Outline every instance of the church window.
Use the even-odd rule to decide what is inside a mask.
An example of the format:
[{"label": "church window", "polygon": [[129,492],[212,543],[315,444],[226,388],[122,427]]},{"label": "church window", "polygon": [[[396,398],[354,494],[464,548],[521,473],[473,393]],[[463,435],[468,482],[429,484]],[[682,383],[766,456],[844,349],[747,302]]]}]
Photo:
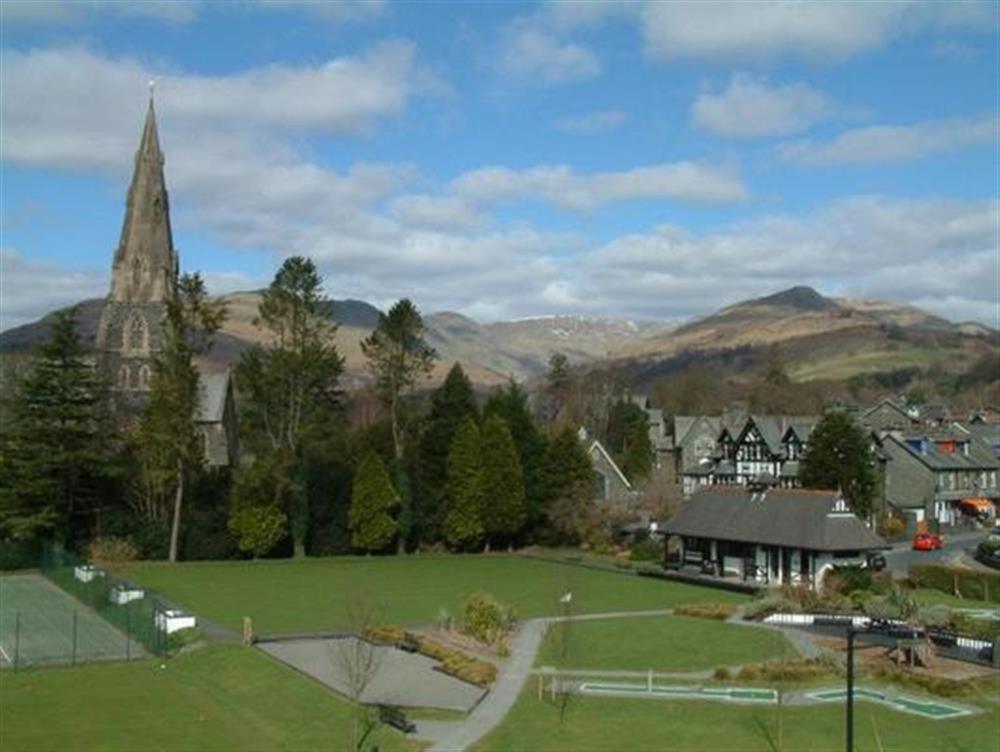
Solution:
[{"label": "church window", "polygon": [[129,389],[130,371],[128,365],[123,365],[119,368],[118,375],[118,387],[121,389]]},{"label": "church window", "polygon": [[144,390],[149,388],[151,375],[150,369],[148,365],[142,365],[139,370],[139,387]]},{"label": "church window", "polygon": [[139,291],[142,281],[143,271],[141,259],[135,258],[132,265],[132,290],[133,294],[137,295]]},{"label": "church window", "polygon": [[126,349],[131,350],[145,350],[147,346],[147,330],[145,321],[140,315],[134,315],[130,321],[127,333],[127,344]]}]

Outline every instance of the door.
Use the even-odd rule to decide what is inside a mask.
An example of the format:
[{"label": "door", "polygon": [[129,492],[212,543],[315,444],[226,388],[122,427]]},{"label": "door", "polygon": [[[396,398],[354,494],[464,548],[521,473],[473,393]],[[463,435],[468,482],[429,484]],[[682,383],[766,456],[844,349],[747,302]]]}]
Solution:
[{"label": "door", "polygon": [[781,582],[786,583],[790,582],[791,566],[791,549],[785,548],[781,548]]}]

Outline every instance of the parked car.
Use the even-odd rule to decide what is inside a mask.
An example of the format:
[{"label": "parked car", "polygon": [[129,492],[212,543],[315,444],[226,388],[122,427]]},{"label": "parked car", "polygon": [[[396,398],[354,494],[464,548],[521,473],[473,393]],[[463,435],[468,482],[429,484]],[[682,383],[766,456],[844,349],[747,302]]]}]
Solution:
[{"label": "parked car", "polygon": [[943,544],[942,538],[939,534],[933,533],[918,533],[913,540],[913,550],[922,551],[931,551],[941,549]]}]

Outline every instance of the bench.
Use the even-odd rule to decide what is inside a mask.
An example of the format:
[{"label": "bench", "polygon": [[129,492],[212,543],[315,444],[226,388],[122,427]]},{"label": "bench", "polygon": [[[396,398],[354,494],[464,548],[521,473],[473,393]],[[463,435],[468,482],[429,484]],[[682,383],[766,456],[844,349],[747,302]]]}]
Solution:
[{"label": "bench", "polygon": [[411,721],[407,719],[404,713],[399,707],[387,705],[378,705],[379,721],[393,727],[406,734],[410,734],[416,732],[416,725]]}]

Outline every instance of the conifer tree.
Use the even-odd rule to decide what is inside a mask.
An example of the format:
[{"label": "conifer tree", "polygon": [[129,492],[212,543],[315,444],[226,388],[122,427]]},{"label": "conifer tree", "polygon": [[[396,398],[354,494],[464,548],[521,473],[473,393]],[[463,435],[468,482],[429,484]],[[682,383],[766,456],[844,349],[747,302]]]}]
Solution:
[{"label": "conifer tree", "polygon": [[649,478],[653,468],[654,450],[649,435],[648,415],[643,409],[634,403],[619,399],[611,408],[606,439],[608,448],[613,454],[622,471],[633,484]]},{"label": "conifer tree", "polygon": [[502,540],[512,545],[514,537],[520,532],[526,520],[524,486],[520,463],[515,445],[509,428],[501,417],[494,415],[485,420],[482,435],[482,466],[480,478],[483,524],[488,546],[490,540]]},{"label": "conifer tree", "polygon": [[65,543],[72,538],[81,513],[88,511],[96,502],[102,486],[114,472],[111,429],[106,417],[104,384],[99,371],[83,349],[77,332],[75,308],[56,313],[47,340],[3,407],[6,422],[2,439],[2,481],[0,485],[0,537],[21,540],[50,536]]},{"label": "conifer tree", "polygon": [[870,441],[863,428],[852,420],[850,416],[842,412],[827,412],[816,425],[809,438],[808,447],[800,467],[800,480],[805,488],[840,489],[856,514],[865,517],[871,514],[876,490],[876,478],[872,458]]},{"label": "conifer tree", "polygon": [[352,545],[368,552],[384,551],[394,540],[398,531],[398,523],[392,514],[399,507],[399,496],[391,481],[381,457],[373,451],[366,454],[358,467],[353,486],[351,505],[348,514],[348,522],[352,535]]},{"label": "conifer tree", "polygon": [[506,421],[517,449],[523,477],[525,502],[526,522],[530,530],[538,521],[544,498],[543,465],[547,442],[545,437],[535,424],[528,406],[527,396],[515,381],[511,380],[506,386],[496,391],[490,398],[484,410],[484,416],[498,415]]},{"label": "conifer tree", "polygon": [[431,406],[419,444],[419,485],[414,495],[414,523],[418,538],[426,542],[440,541],[447,472],[447,460],[453,438],[458,427],[467,416],[478,422],[478,409],[471,383],[459,363],[455,363],[443,383],[431,396]]},{"label": "conifer tree", "polygon": [[544,466],[545,501],[543,511],[548,535],[554,537],[553,542],[572,542],[580,538],[592,511],[594,470],[590,459],[573,429],[566,427],[550,443],[545,455]]},{"label": "conifer tree", "polygon": [[447,457],[446,509],[444,524],[444,532],[447,542],[453,547],[466,550],[477,546],[482,541],[485,530],[483,522],[482,475],[482,447],[479,429],[471,416],[467,416],[458,427],[454,435]]}]

